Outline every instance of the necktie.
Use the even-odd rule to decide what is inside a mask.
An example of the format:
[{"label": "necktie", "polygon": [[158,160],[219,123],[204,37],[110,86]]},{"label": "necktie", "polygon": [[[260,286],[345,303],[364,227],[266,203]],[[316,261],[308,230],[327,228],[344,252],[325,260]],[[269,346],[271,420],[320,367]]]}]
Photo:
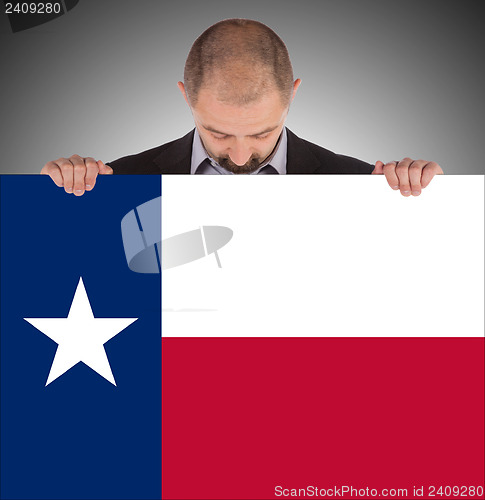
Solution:
[{"label": "necktie", "polygon": [[261,174],[265,175],[272,174],[278,174],[278,173],[275,168],[270,165],[267,165],[261,169],[258,173],[258,175]]},{"label": "necktie", "polygon": [[[221,166],[215,167],[207,157],[198,167],[195,173],[198,174],[218,174],[225,173],[229,174],[231,172],[224,171]],[[278,174],[276,169],[270,165],[265,165],[257,174],[265,175],[274,174]]]}]

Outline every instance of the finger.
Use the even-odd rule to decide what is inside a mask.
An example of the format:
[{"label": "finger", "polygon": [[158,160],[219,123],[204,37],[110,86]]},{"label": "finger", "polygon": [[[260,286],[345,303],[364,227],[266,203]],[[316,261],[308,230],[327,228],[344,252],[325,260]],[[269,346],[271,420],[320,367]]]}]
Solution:
[{"label": "finger", "polygon": [[113,170],[110,166],[106,165],[100,160],[98,160],[99,173],[103,175],[111,175],[113,174]]},{"label": "finger", "polygon": [[49,175],[58,188],[63,186],[63,177],[59,165],[52,161],[50,161],[45,165],[41,171],[41,175]]},{"label": "finger", "polygon": [[437,163],[433,162],[428,162],[423,169],[421,179],[421,184],[422,188],[427,187],[435,175],[441,175],[444,173],[441,167]]},{"label": "finger", "polygon": [[413,160],[409,158],[405,158],[399,162],[396,167],[396,174],[399,180],[399,188],[402,195],[407,197],[411,195],[411,189],[409,177],[409,168]]},{"label": "finger", "polygon": [[78,155],[74,155],[70,157],[70,160],[73,165],[73,169],[74,173],[73,178],[73,189],[75,196],[79,196],[83,195],[85,190],[85,186],[86,166],[83,158]]},{"label": "finger", "polygon": [[383,172],[390,187],[395,190],[399,189],[399,180],[396,174],[395,168],[396,169],[397,162],[387,162],[383,167]]},{"label": "finger", "polygon": [[419,196],[421,193],[421,177],[422,171],[427,162],[422,160],[416,160],[411,163],[409,167],[409,177],[411,189],[411,194],[414,196]]},{"label": "finger", "polygon": [[373,171],[372,170],[372,174],[383,174],[383,169],[384,163],[381,161],[377,161],[375,165],[375,167]]},{"label": "finger", "polygon": [[73,184],[74,174],[73,169],[74,167],[70,160],[65,158],[60,158],[54,162],[59,166],[63,179],[63,185],[66,193],[72,193],[73,189]]},{"label": "finger", "polygon": [[86,173],[84,181],[85,183],[85,188],[88,192],[94,188],[99,170],[98,164],[94,158],[88,157],[83,159],[86,167]]}]

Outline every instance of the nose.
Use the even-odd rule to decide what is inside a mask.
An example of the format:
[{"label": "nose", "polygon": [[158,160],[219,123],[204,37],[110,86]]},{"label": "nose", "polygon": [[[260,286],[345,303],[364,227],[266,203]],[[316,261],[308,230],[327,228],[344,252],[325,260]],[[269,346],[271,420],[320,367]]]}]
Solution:
[{"label": "nose", "polygon": [[228,154],[231,159],[236,165],[241,166],[245,164],[249,160],[252,155],[252,152],[248,145],[238,141],[232,146]]}]

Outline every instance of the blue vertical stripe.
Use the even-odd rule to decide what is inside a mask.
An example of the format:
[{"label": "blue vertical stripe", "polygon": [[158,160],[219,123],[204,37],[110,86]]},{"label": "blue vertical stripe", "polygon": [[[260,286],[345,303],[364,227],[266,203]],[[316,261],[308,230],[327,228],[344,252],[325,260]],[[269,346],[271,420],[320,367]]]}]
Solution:
[{"label": "blue vertical stripe", "polygon": [[[68,195],[44,176],[0,176],[1,206],[1,449],[1,499],[155,499],[161,496],[161,274],[137,274],[128,268],[123,248],[120,225],[122,217],[137,206],[161,195],[160,176],[100,177],[93,191],[79,197]],[[67,317],[80,276],[82,277],[95,317],[128,317],[139,319],[104,345],[117,385],[113,385],[83,363],[79,363],[46,387],[45,383],[57,348],[55,343],[22,318]]]}]

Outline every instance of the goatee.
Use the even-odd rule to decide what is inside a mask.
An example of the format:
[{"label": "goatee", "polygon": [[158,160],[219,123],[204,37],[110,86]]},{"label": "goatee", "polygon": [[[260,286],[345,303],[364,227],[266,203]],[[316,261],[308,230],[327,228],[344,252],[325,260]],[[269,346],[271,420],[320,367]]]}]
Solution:
[{"label": "goatee", "polygon": [[252,157],[243,165],[237,165],[227,156],[216,157],[215,159],[220,166],[226,170],[234,174],[249,174],[255,172],[259,168],[262,163],[261,157]]}]

